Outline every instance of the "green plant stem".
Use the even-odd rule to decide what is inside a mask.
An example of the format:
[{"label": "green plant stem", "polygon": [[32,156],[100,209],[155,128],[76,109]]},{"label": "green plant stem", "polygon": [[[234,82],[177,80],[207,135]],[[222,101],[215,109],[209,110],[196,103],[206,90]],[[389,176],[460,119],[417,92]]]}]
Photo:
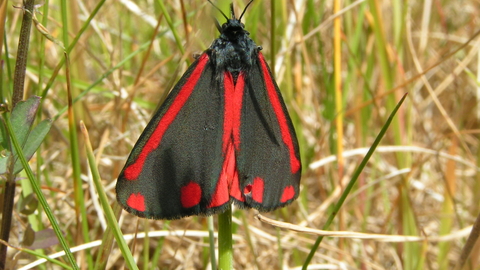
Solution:
[{"label": "green plant stem", "polygon": [[[102,270],[106,269],[107,264],[109,260],[109,256],[115,243],[114,240],[115,238],[114,231],[111,226],[107,226],[103,234],[102,243],[96,255],[96,260],[94,270]],[[123,209],[118,203],[114,203],[112,207],[113,207],[113,212],[118,222],[119,218]],[[157,263],[153,265],[158,265]]]},{"label": "green plant stem", "polygon": [[16,64],[14,72],[14,80],[12,102],[13,108],[19,101],[23,100],[24,92],[25,76],[27,64],[27,59],[29,47],[30,34],[31,30],[32,22],[32,16],[34,8],[34,0],[26,0],[24,3],[24,8],[22,24],[21,26],[19,39],[17,57]]},{"label": "green plant stem", "polygon": [[[12,173],[8,173],[8,177],[3,191],[3,215],[1,224],[2,228],[0,234],[1,239],[8,243],[9,238],[11,223],[11,214],[13,209],[15,189],[15,183],[14,178],[16,177]],[[0,269],[5,269],[7,256],[7,251],[8,247],[5,245],[0,245]]]},{"label": "green plant stem", "polygon": [[67,2],[69,2],[65,0],[61,0],[60,3],[60,8],[62,16],[61,18],[62,20],[63,31],[62,32],[62,38],[63,44],[69,44],[68,41],[68,22],[67,17],[68,19]]},{"label": "green plant stem", "polygon": [[[83,25],[83,26],[75,37],[72,41],[68,46],[65,53],[69,54],[73,49],[82,35],[91,24],[91,22],[100,9],[106,1],[107,0],[102,0],[97,3],[97,4],[92,12]],[[55,68],[53,73],[46,85],[42,93],[42,101],[46,96],[48,92],[48,91],[55,81],[55,79],[57,76],[60,70],[63,66],[65,62],[65,58],[61,58],[60,62],[59,63]]]},{"label": "green plant stem", "polygon": [[211,268],[212,270],[216,270],[216,264],[215,247],[214,228],[213,216],[208,216],[210,217],[207,217],[208,226],[209,236],[210,256],[211,264]]},{"label": "green plant stem", "polygon": [[138,266],[136,264],[132,254],[129,249],[124,239],[121,231],[118,225],[117,220],[113,211],[110,206],[109,202],[102,185],[101,180],[93,152],[93,150],[89,138],[88,132],[83,122],[81,120],[80,124],[80,128],[84,136],[88,162],[89,163],[93,181],[98,194],[101,205],[103,210],[109,227],[112,231],[118,246],[122,253],[128,268],[134,270],[138,270]]},{"label": "green plant stem", "polygon": [[44,210],[46,215],[49,220],[56,235],[62,247],[66,254],[67,259],[74,269],[79,269],[72,254],[68,245],[63,235],[59,225],[52,212],[37,182],[32,170],[29,165],[24,155],[21,147],[13,131],[13,130],[8,113],[5,113],[5,122],[13,145],[18,157],[22,164],[32,187],[38,199]]},{"label": "green plant stem", "polygon": [[[77,226],[81,227],[83,240],[86,243],[90,242],[88,223],[86,206],[84,200],[84,194],[82,185],[80,161],[79,144],[77,133],[77,130],[75,118],[75,113],[72,100],[72,90],[70,78],[70,66],[68,54],[65,51],[64,56],[66,60],[66,74],[67,88],[68,116],[69,136],[72,166],[73,172],[72,176],[73,180],[74,194],[75,207],[77,222]],[[91,256],[90,250],[85,250],[89,266],[93,265],[93,260]]]},{"label": "green plant stem", "polygon": [[[34,7],[34,0],[26,0],[24,7],[27,11],[24,14],[20,31],[16,63],[14,73],[14,77],[12,101],[12,110],[17,103],[23,99],[26,69],[32,20],[32,14]],[[8,243],[10,233],[12,212],[13,211],[15,190],[15,180],[16,175],[13,174],[13,169],[9,171],[3,194],[2,228],[0,234],[1,239]],[[7,251],[8,247],[5,245],[0,245],[0,269],[5,269]]]},{"label": "green plant stem", "polygon": [[232,218],[231,205],[225,212],[218,215],[218,240],[219,256],[218,269],[224,270],[228,270],[233,269],[233,261],[232,238]]},{"label": "green plant stem", "polygon": [[182,41],[177,33],[175,25],[174,25],[169,13],[168,12],[162,0],[159,0],[158,3],[164,15],[166,21],[169,26],[172,33],[173,34],[178,47],[182,54],[182,55],[185,54],[185,50],[183,46]]},{"label": "green plant stem", "polygon": [[[341,208],[348,195],[357,181],[364,168],[377,147],[384,136],[394,117],[408,95],[406,93],[398,103],[392,112],[384,125],[373,143],[369,150],[352,176],[352,178],[346,187],[339,200],[334,207],[334,209],[322,229],[323,230],[327,230],[333,221],[336,215]],[[318,237],[306,259],[302,268],[304,270],[306,270],[308,266],[320,244],[323,239],[323,236]]]}]

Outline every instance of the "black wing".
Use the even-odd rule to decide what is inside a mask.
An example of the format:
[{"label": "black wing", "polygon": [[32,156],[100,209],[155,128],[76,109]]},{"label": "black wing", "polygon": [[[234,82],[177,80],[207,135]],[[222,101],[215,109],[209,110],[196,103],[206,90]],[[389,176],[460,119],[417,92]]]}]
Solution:
[{"label": "black wing", "polygon": [[244,80],[243,93],[239,131],[239,141],[236,145],[237,166],[238,170],[239,187],[244,199],[235,198],[236,203],[245,207],[252,207],[262,211],[270,211],[288,204],[298,197],[301,172],[301,165],[297,138],[289,115],[277,85],[262,54],[258,52],[258,59],[249,72],[239,76],[237,86]]},{"label": "black wing", "polygon": [[224,97],[223,87],[215,77],[215,72],[208,55],[204,53],[189,68],[174,88],[147,126],[134,147],[118,179],[116,189],[118,201],[127,211],[141,217],[160,219],[174,219],[197,214],[211,214],[222,211],[226,208],[227,204],[217,202],[212,206],[212,199],[217,187],[217,181],[221,172],[225,156],[222,152]]}]

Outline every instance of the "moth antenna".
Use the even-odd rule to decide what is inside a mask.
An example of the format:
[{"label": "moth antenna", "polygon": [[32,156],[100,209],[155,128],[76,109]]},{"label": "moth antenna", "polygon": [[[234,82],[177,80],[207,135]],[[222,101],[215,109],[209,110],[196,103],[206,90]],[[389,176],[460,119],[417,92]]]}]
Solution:
[{"label": "moth antenna", "polygon": [[231,3],[230,6],[231,13],[232,19],[236,20],[235,15],[233,3]]},{"label": "moth antenna", "polygon": [[212,18],[216,27],[221,34],[222,32],[222,28],[218,21],[215,17],[212,16]]},{"label": "moth antenna", "polygon": [[[224,12],[209,0],[206,0],[216,9],[224,16],[227,21],[230,19],[223,13]],[[217,23],[218,25],[218,20]]]},{"label": "moth antenna", "polygon": [[[242,18],[250,4],[254,1],[252,0],[245,6],[245,7],[243,11],[238,20],[241,21]],[[232,8],[232,14],[233,12],[233,6]]]}]

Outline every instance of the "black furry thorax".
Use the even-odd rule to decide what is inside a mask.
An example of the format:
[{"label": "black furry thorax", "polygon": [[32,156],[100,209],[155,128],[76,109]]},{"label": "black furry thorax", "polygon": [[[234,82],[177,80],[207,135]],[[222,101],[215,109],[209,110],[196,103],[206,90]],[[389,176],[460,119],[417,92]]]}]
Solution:
[{"label": "black furry thorax", "polygon": [[233,19],[229,19],[219,28],[220,32],[220,37],[214,40],[207,52],[209,55],[216,70],[221,74],[225,71],[231,72],[235,83],[240,72],[249,70],[256,58],[258,51],[262,48],[257,46],[253,40],[249,36],[249,32],[244,29],[245,25],[233,16]]}]

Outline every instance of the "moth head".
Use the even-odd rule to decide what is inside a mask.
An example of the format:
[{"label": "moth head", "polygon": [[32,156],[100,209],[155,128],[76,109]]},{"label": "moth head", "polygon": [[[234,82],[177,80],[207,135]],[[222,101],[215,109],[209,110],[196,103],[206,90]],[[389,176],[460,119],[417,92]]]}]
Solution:
[{"label": "moth head", "polygon": [[246,11],[249,6],[253,1],[253,0],[250,1],[245,7],[243,11],[238,19],[236,18],[234,10],[233,3],[230,5],[231,15],[231,19],[229,19],[221,9],[220,9],[209,0],[207,1],[215,8],[225,17],[226,21],[226,23],[224,23],[220,28],[220,25],[216,19],[214,20],[217,28],[218,29],[220,33],[230,32],[236,34],[239,32],[237,31],[243,32],[244,27],[245,27],[241,20]]}]

